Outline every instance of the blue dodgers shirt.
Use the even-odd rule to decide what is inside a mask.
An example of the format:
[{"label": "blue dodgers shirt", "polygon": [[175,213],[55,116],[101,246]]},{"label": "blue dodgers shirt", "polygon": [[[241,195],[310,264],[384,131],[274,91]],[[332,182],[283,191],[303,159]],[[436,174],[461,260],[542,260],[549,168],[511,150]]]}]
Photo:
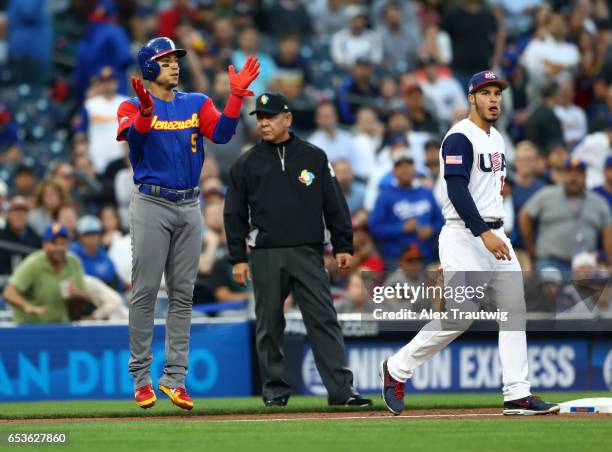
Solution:
[{"label": "blue dodgers shirt", "polygon": [[107,283],[113,283],[117,276],[117,272],[113,262],[108,255],[105,249],[101,246],[98,247],[95,255],[90,255],[86,253],[81,243],[76,242],[71,245],[70,250],[77,255],[80,259],[86,274],[89,275],[94,276]]},{"label": "blue dodgers shirt", "polygon": [[[431,262],[433,258],[435,240],[440,231],[443,224],[443,220],[440,209],[435,200],[433,193],[430,189],[423,187],[411,188],[392,186],[382,188],[369,220],[370,231],[374,237],[380,240],[383,256],[398,258],[413,242],[418,245],[423,255],[425,262]],[[405,221],[416,218],[418,227],[430,226],[433,230],[433,237],[425,241],[419,241],[416,232],[406,234],[403,229]]]},{"label": "blue dodgers shirt", "polygon": [[134,170],[134,183],[156,185],[173,189],[190,189],[198,186],[205,155],[203,136],[216,143],[227,143],[235,133],[239,114],[234,118],[218,111],[209,97],[200,93],[185,93],[177,91],[173,101],[165,101],[153,96],[155,107],[150,117],[140,115],[138,98],[134,97],[122,103],[118,110],[119,127],[117,137],[118,141],[127,140],[129,147],[129,158]]}]

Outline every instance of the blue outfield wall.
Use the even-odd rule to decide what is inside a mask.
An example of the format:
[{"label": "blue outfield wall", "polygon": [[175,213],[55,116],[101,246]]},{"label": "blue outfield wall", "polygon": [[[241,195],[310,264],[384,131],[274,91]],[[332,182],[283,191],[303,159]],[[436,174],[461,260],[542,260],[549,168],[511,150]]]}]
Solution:
[{"label": "blue outfield wall", "polygon": [[[530,373],[529,378],[534,391],[553,390],[612,390],[612,342],[607,341],[595,342],[584,340],[556,340],[546,341],[529,341],[528,352]],[[502,386],[502,374],[496,341],[480,341],[476,342],[457,340],[416,370],[413,378],[408,381],[407,392],[469,392],[500,391]],[[354,384],[361,393],[375,393],[380,391],[380,380],[378,374],[378,364],[406,344],[394,342],[385,343],[366,341],[346,341],[348,364],[354,373]],[[291,381],[296,386],[301,383],[303,394],[325,395],[325,390],[315,365],[313,354],[309,344],[303,343],[304,352],[300,367],[292,372]]]},{"label": "blue outfield wall", "polygon": [[596,342],[593,346],[591,353],[592,372],[591,379],[591,387],[598,389],[607,389],[612,391],[612,340],[608,341]]},{"label": "blue outfield wall", "polygon": [[[78,399],[117,399],[134,397],[132,379],[128,371],[128,331],[126,326],[71,326],[50,325],[46,326],[24,326],[13,328],[0,328],[0,402],[17,401]],[[251,342],[248,322],[193,324],[191,330],[189,371],[186,383],[192,396],[199,397],[246,396],[253,393],[251,374]],[[152,377],[155,384],[162,373],[164,366],[164,325],[156,325],[154,331]]]},{"label": "blue outfield wall", "polygon": [[[0,328],[0,402],[46,400],[91,399],[131,399],[133,395],[132,380],[127,368],[129,356],[127,326],[107,326],[50,325]],[[190,392],[194,397],[216,397],[249,396],[260,391],[254,385],[253,330],[247,320],[229,323],[197,323],[192,325],[189,373],[186,381]],[[607,338],[564,338],[557,336],[554,340],[529,340],[530,379],[535,391],[550,390],[612,390],[612,341]],[[418,369],[408,385],[409,392],[462,392],[501,391],[501,372],[495,335],[477,340],[460,338]],[[361,393],[379,393],[378,363],[406,344],[395,339],[377,337],[361,338],[347,337],[345,341],[348,362],[355,375],[355,385]],[[303,335],[289,334],[285,336],[285,376],[296,394],[325,394],[310,347]],[[164,325],[157,325],[154,332],[152,377],[155,383],[164,368]]]}]

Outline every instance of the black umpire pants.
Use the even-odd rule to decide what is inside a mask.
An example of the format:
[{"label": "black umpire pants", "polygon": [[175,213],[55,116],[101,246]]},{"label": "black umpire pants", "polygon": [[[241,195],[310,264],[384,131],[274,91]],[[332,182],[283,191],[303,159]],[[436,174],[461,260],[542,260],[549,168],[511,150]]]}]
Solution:
[{"label": "black umpire pants", "polygon": [[283,378],[283,338],[285,326],[283,302],[291,292],[300,309],[319,373],[328,392],[328,403],[333,404],[343,403],[350,397],[356,394],[353,384],[353,374],[346,364],[343,338],[331,296],[328,276],[325,270],[320,247],[301,246],[285,248],[253,248],[251,253],[252,261],[252,275],[255,299],[256,327],[256,345],[260,373],[263,385],[263,400],[290,395],[291,390]]}]

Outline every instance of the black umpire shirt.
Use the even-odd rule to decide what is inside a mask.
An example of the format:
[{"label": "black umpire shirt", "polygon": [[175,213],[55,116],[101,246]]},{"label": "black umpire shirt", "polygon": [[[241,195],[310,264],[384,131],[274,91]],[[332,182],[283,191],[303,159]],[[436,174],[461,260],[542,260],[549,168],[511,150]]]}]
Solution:
[{"label": "black umpire shirt", "polygon": [[247,262],[245,238],[250,247],[261,248],[291,247],[306,245],[324,245],[325,228],[329,229],[334,253],[353,253],[351,220],[347,205],[326,155],[323,150],[291,134],[290,139],[282,143],[275,144],[262,141],[237,159],[230,170],[229,184],[224,209],[224,219],[229,257],[231,264]]}]

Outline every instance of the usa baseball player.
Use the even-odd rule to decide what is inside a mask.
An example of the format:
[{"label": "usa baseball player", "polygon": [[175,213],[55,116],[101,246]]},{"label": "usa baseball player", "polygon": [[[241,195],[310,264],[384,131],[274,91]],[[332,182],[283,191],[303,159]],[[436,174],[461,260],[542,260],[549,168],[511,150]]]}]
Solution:
[{"label": "usa baseball player", "polygon": [[[443,212],[445,223],[439,238],[439,252],[446,285],[454,285],[475,275],[480,285],[485,285],[501,311],[507,311],[517,320],[511,325],[499,324],[499,352],[502,370],[504,405],[504,414],[519,414],[526,415],[556,413],[560,410],[558,405],[544,402],[531,394],[528,378],[528,363],[526,337],[524,325],[525,304],[521,269],[511,244],[503,229],[504,213],[502,191],[506,173],[506,163],[503,138],[493,125],[500,116],[503,91],[508,84],[491,71],[483,71],[472,76],[468,86],[469,116],[452,127],[444,138],[440,152],[441,171],[444,197]],[[404,408],[405,381],[412,377],[414,370],[464,332],[470,322],[457,323],[458,328],[453,328],[452,318],[448,322],[432,319],[405,347],[380,364],[380,374],[383,381],[382,396],[387,407],[393,414],[400,414]],[[479,307],[471,300],[461,309],[478,311]]]},{"label": "usa baseball player", "polygon": [[222,113],[216,109],[211,99],[204,94],[178,92],[179,68],[178,59],[186,54],[185,50],[176,48],[170,39],[161,36],[150,41],[141,48],[138,57],[143,77],[151,82],[147,91],[140,78],[132,78],[132,84],[137,96],[122,103],[118,109],[118,141],[128,141],[130,162],[133,168],[135,189],[130,203],[130,227],[133,254],[132,275],[132,298],[129,317],[130,355],[129,370],[134,379],[136,405],[149,409],[157,401],[150,374],[152,358],[151,348],[155,303],[163,272],[166,280],[169,301],[166,326],[166,365],[157,386],[180,408],[191,410],[194,405],[184,386],[187,369],[193,289],[196,277],[201,246],[202,219],[198,202],[199,179],[204,160],[204,137],[216,143],[227,143],[235,133],[243,97],[254,95],[247,88],[258,75],[259,64],[256,58],[250,56],[241,71],[236,73],[233,66],[229,67],[231,94]]}]

